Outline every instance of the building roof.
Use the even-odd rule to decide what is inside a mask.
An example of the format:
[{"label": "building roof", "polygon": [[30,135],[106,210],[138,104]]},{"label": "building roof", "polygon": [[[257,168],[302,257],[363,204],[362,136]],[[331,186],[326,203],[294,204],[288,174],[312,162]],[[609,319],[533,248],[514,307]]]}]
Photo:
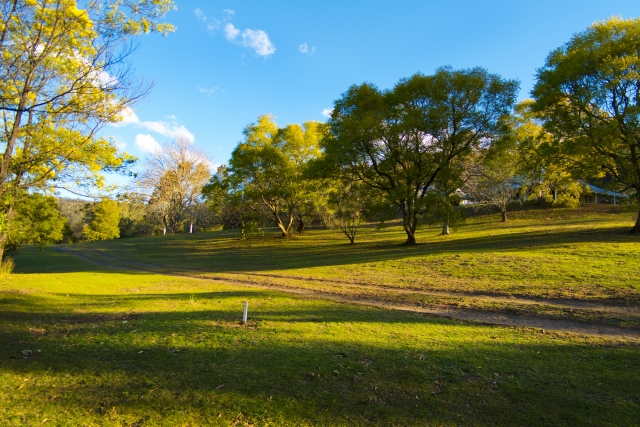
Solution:
[{"label": "building roof", "polygon": [[590,184],[582,182],[580,183],[586,186],[590,189],[592,193],[609,195],[610,196],[620,197],[625,198],[630,198],[630,196],[625,194],[620,193],[608,190],[602,189],[591,184]]}]

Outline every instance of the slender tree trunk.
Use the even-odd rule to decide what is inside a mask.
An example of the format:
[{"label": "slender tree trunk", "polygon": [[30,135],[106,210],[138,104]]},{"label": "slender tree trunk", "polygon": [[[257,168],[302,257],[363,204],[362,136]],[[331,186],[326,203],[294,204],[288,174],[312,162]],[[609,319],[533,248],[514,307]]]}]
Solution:
[{"label": "slender tree trunk", "polygon": [[302,234],[304,231],[305,227],[305,223],[303,222],[303,218],[301,214],[298,218],[298,223],[297,232],[298,234]]},{"label": "slender tree trunk", "polygon": [[449,215],[447,215],[444,219],[442,228],[442,232],[441,235],[450,235],[449,219]]},{"label": "slender tree trunk", "polygon": [[502,209],[501,212],[502,218],[502,222],[506,222],[507,220],[507,213],[506,209]]},{"label": "slender tree trunk", "polygon": [[2,263],[4,256],[4,250],[7,237],[7,231],[0,233],[0,264]]}]

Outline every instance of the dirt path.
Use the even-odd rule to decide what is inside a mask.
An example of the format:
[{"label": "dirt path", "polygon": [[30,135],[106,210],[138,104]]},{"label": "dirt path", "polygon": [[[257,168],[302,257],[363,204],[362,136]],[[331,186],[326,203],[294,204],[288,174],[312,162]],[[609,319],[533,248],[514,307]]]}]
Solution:
[{"label": "dirt path", "polygon": [[517,315],[501,311],[466,308],[458,308],[435,305],[426,307],[408,304],[394,303],[378,299],[362,298],[337,294],[331,291],[278,285],[260,279],[274,278],[312,282],[323,282],[351,288],[392,291],[392,292],[456,298],[463,297],[488,302],[504,302],[531,305],[543,303],[571,309],[579,309],[598,312],[625,314],[640,314],[640,307],[596,302],[520,297],[510,296],[414,290],[320,279],[268,274],[248,273],[242,275],[255,278],[250,280],[239,277],[225,277],[194,269],[183,269],[183,272],[165,271],[166,267],[149,263],[127,260],[95,250],[86,250],[102,259],[97,259],[82,252],[66,247],[58,246],[57,249],[106,268],[121,270],[129,270],[202,280],[212,282],[260,288],[289,293],[303,296],[359,305],[425,314],[487,324],[518,327],[530,327],[626,341],[640,342],[640,331],[601,324],[590,324],[569,320],[554,319],[530,315]]}]

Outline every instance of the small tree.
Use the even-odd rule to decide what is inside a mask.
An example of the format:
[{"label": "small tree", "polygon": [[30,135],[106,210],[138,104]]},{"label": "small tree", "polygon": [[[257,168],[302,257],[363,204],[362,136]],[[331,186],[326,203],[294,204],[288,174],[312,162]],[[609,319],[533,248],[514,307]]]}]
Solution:
[{"label": "small tree", "polygon": [[466,188],[472,195],[475,202],[479,203],[488,208],[494,207],[499,209],[502,217],[502,222],[506,222],[508,218],[507,215],[508,206],[517,197],[521,190],[521,178],[517,176],[516,161],[516,152],[513,150],[504,150],[501,152],[497,152],[490,153],[478,169],[477,175],[468,181]]},{"label": "small tree", "polygon": [[217,170],[208,183],[202,188],[202,195],[208,206],[209,211],[213,214],[215,223],[224,227],[237,227],[240,231],[240,238],[244,239],[247,233],[245,231],[246,225],[256,220],[257,216],[254,207],[254,203],[245,197],[243,191],[239,190],[233,191],[232,185],[230,181],[229,170],[226,165],[221,165]]},{"label": "small tree", "polygon": [[358,181],[353,182],[345,181],[339,183],[331,192],[329,199],[330,205],[333,211],[328,222],[336,225],[349,240],[351,244],[355,243],[356,234],[360,226],[367,221],[368,217],[374,209],[374,204],[382,198],[375,190]]},{"label": "small tree", "polygon": [[48,244],[63,240],[63,231],[67,221],[62,215],[54,197],[35,193],[33,194],[25,195],[16,206],[16,213],[15,222],[9,237],[8,252],[14,251],[23,243],[30,243],[39,246],[41,251]]},{"label": "small tree", "polygon": [[83,228],[83,232],[84,238],[88,241],[99,241],[114,239],[120,237],[120,233],[119,224],[121,215],[120,208],[117,202],[108,198],[104,198],[99,202],[87,209],[87,224]]}]

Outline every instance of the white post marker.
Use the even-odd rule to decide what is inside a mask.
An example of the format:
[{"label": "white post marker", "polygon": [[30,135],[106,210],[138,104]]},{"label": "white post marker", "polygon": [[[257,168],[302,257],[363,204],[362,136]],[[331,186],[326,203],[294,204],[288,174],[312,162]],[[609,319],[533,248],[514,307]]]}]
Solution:
[{"label": "white post marker", "polygon": [[248,302],[244,302],[244,306],[243,315],[242,323],[246,323],[247,322],[248,308]]}]

